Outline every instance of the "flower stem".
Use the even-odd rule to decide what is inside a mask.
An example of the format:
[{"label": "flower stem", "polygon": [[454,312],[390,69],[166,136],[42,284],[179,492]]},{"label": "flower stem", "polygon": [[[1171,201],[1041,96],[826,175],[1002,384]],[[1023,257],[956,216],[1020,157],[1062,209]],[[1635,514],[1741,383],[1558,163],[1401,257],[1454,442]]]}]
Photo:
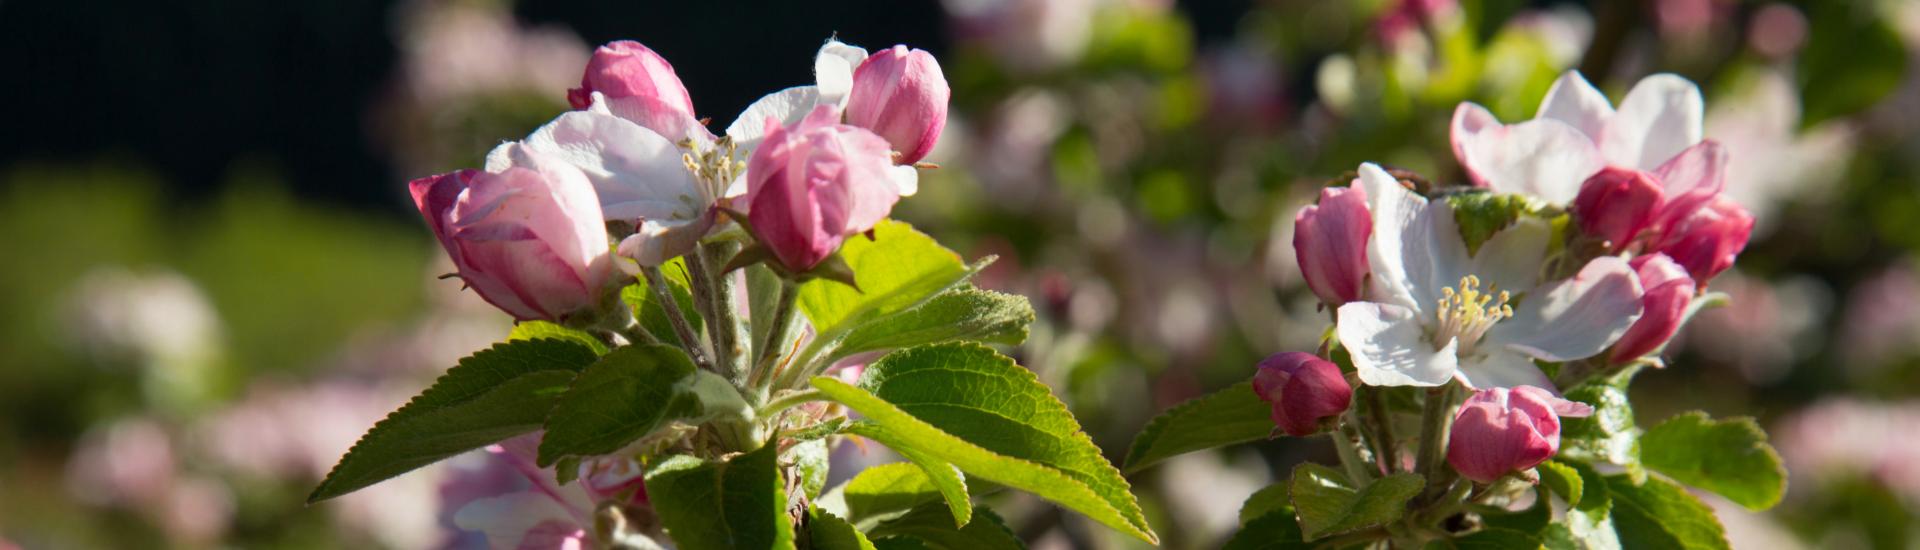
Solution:
[{"label": "flower stem", "polygon": [[715,356],[715,362],[737,387],[746,388],[748,368],[740,334],[732,274],[720,272],[723,266],[717,265],[731,256],[740,247],[736,242],[716,242],[699,246],[686,258],[692,270],[691,275],[695,298],[709,321],[708,331]]},{"label": "flower stem", "polygon": [[783,384],[790,383],[786,376],[775,378],[773,370],[780,354],[778,349],[785,335],[789,331],[798,312],[795,306],[798,297],[797,284],[790,280],[782,279],[773,319],[773,323],[762,341],[756,346],[757,354],[751,379],[757,383],[773,379]]},{"label": "flower stem", "polygon": [[1452,419],[1453,385],[1451,381],[1447,385],[1428,389],[1423,412],[1421,438],[1417,458],[1417,471],[1426,481],[1426,498],[1421,500],[1430,502],[1432,497],[1440,495],[1437,491],[1444,490],[1442,483],[1449,470],[1444,466],[1446,441]]},{"label": "flower stem", "polygon": [[1381,398],[1379,387],[1358,386],[1362,395],[1372,430],[1373,441],[1376,447],[1375,458],[1383,474],[1390,474],[1402,467],[1396,450],[1397,436],[1393,428],[1392,420]]},{"label": "flower stem", "polygon": [[759,412],[760,418],[766,418],[792,407],[810,402],[821,401],[828,399],[824,392],[814,389],[792,392],[787,392],[762,406]]},{"label": "flower stem", "polygon": [[704,343],[695,332],[679,306],[665,278],[658,267],[642,267],[641,271],[647,282],[650,290],[661,303],[667,317],[683,347],[696,364],[702,368],[711,371],[715,369],[704,349]]},{"label": "flower stem", "polygon": [[1371,483],[1373,478],[1368,464],[1360,454],[1354,436],[1358,435],[1358,415],[1350,408],[1343,416],[1337,429],[1329,432],[1341,462],[1349,477],[1356,487],[1363,487]]}]

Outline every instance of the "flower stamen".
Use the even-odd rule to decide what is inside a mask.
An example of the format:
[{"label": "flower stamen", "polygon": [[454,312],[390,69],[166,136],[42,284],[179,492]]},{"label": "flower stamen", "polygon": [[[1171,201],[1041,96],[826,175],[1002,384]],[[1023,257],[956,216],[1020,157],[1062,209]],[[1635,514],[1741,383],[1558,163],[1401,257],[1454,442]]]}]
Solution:
[{"label": "flower stamen", "polygon": [[1480,279],[1472,274],[1460,279],[1458,287],[1449,287],[1442,289],[1442,296],[1437,303],[1437,329],[1434,335],[1435,347],[1443,347],[1450,341],[1457,342],[1457,354],[1470,355],[1475,347],[1495,323],[1513,316],[1513,310],[1508,304],[1510,297],[1508,292],[1498,291],[1490,284],[1482,292]]}]

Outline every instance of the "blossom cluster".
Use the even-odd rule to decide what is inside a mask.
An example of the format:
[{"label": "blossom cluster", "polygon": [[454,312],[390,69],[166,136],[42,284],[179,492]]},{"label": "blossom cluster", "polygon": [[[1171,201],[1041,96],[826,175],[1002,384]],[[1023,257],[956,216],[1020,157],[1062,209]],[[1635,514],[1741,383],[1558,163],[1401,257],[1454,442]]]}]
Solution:
[{"label": "blossom cluster", "polygon": [[[1335,315],[1334,340],[1345,350],[1357,382],[1370,386],[1463,387],[1475,392],[1455,411],[1445,458],[1461,476],[1484,484],[1529,469],[1554,455],[1559,445],[1559,417],[1588,415],[1592,408],[1559,398],[1557,386],[1643,364],[1660,365],[1656,355],[1697,308],[1707,282],[1730,267],[1752,233],[1753,216],[1724,194],[1727,155],[1720,143],[1702,137],[1703,102],[1698,88],[1681,77],[1664,74],[1647,77],[1632,88],[1617,107],[1575,71],[1553,84],[1532,120],[1504,125],[1482,106],[1464,102],[1450,123],[1452,148],[1472,185],[1449,189],[1365,163],[1349,186],[1324,189],[1317,204],[1303,208],[1295,218],[1294,250],[1308,286]],[[1261,382],[1279,367],[1263,362],[1254,388],[1274,406],[1275,419],[1290,435],[1313,433],[1323,420],[1345,413],[1353,389],[1330,359],[1297,352],[1286,364],[1316,364],[1312,388]]]},{"label": "blossom cluster", "polygon": [[637,41],[618,41],[596,49],[579,84],[565,93],[573,108],[521,140],[503,143],[486,155],[485,166],[416,179],[409,184],[415,203],[458,269],[458,278],[488,301],[518,319],[583,322],[602,316],[621,285],[619,273],[657,266],[688,253],[705,237],[720,235],[743,221],[778,268],[790,273],[807,273],[832,254],[845,238],[873,229],[899,199],[917,191],[917,163],[928,154],[944,129],[949,90],[937,62],[928,52],[898,46],[877,52],[830,40],[815,57],[816,84],[773,92],[750,105],[719,135],[707,128],[670,63]]},{"label": "blossom cluster", "polygon": [[[845,239],[875,229],[900,198],[916,193],[920,164],[937,142],[945,125],[949,90],[938,64],[929,53],[900,46],[874,52],[830,39],[814,58],[815,84],[782,89],[751,104],[722,134],[709,130],[670,63],[637,41],[612,42],[595,50],[578,87],[565,91],[572,108],[521,140],[504,142],[486,156],[485,166],[415,179],[408,185],[419,210],[457,269],[456,277],[490,303],[520,321],[550,321],[573,328],[598,330],[611,343],[645,343],[619,293],[641,274],[657,277],[661,266],[706,244],[750,240],[728,267],[760,260],[791,281],[821,276]],[[535,464],[539,434],[528,434],[487,448],[526,477],[533,490],[476,500],[452,516],[461,528],[485,532],[495,547],[579,547],[619,533],[595,532],[595,512],[603,506],[647,506],[640,465],[630,456],[605,456],[577,463],[579,483],[555,485],[554,474]],[[689,354],[700,358],[698,340],[682,333]],[[734,286],[729,280],[717,286],[730,295]]]}]

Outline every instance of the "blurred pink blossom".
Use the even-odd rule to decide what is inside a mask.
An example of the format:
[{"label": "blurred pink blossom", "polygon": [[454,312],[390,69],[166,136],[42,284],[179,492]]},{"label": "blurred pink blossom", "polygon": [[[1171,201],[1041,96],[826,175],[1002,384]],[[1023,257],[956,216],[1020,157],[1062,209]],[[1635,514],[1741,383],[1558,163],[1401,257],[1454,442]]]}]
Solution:
[{"label": "blurred pink blossom", "polygon": [[1789,471],[1790,496],[1811,494],[1810,488],[1860,475],[1875,479],[1913,502],[1920,502],[1920,442],[1912,437],[1914,426],[1920,426],[1920,401],[1871,402],[1845,398],[1834,398],[1813,405],[1779,421],[1772,431],[1775,443]]}]

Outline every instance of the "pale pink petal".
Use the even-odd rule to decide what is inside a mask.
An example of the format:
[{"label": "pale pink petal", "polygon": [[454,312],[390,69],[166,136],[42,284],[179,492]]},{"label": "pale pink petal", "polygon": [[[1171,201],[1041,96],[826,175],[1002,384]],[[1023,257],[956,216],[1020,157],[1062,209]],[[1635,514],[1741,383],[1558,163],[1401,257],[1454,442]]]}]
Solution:
[{"label": "pale pink petal", "polygon": [[1522,300],[1513,317],[1497,323],[1489,332],[1481,346],[1504,346],[1545,361],[1564,361],[1584,358],[1597,354],[1615,342],[1640,315],[1643,290],[1632,268],[1626,261],[1616,257],[1601,257],[1592,260],[1573,277],[1529,292]]},{"label": "pale pink petal", "polygon": [[1596,141],[1601,136],[1608,121],[1614,114],[1614,110],[1608,98],[1594,87],[1577,71],[1567,71],[1554,82],[1537,110],[1536,118],[1558,120],[1575,128]]},{"label": "pale pink petal", "polygon": [[1343,347],[1348,349],[1360,378],[1365,384],[1388,386],[1439,386],[1452,379],[1457,370],[1456,343],[1452,341],[1439,350],[1430,342],[1414,312],[1399,306],[1367,302],[1351,302],[1338,308],[1336,333]]},{"label": "pale pink petal", "polygon": [[1704,104],[1700,91],[1691,81],[1677,75],[1663,73],[1645,77],[1632,88],[1621,102],[1617,112],[1609,121],[1599,141],[1602,153],[1610,164],[1651,172],[1702,139]]}]

